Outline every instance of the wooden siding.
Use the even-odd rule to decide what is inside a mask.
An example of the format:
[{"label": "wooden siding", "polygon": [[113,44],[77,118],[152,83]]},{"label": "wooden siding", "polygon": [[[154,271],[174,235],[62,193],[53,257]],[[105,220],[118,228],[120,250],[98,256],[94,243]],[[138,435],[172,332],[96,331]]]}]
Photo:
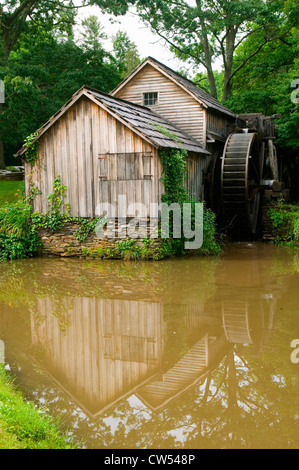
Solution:
[{"label": "wooden siding", "polygon": [[[81,407],[87,410],[92,415],[99,413],[116,400],[120,398],[160,369],[163,343],[162,338],[164,326],[162,304],[153,302],[87,298],[74,297],[70,300],[66,299],[60,302],[58,311],[56,302],[50,298],[39,299],[37,305],[39,316],[38,322],[33,315],[31,324],[33,345],[40,345],[45,349],[46,366],[48,373],[78,401]],[[65,313],[62,318],[61,312]]]},{"label": "wooden siding", "polygon": [[236,121],[233,117],[231,118],[228,116],[218,114],[220,113],[211,112],[211,110],[207,110],[207,120],[206,124],[207,128],[207,131],[211,131],[224,136],[227,137],[228,135],[228,128],[229,124],[231,124]]},{"label": "wooden siding", "polygon": [[208,166],[211,158],[198,157],[198,155],[193,153],[188,153],[187,164],[186,188],[190,196],[199,199],[203,199],[204,193],[203,176],[203,172],[207,171]]},{"label": "wooden siding", "polygon": [[148,64],[138,73],[121,89],[117,92],[115,96],[132,102],[136,104],[143,105],[143,93],[150,92],[158,92],[158,104],[150,107],[151,109],[172,122],[205,145],[206,141],[205,128],[205,110],[201,109],[200,104],[187,92],[152,66]]},{"label": "wooden siding", "polygon": [[[135,202],[149,205],[150,202],[160,202],[163,189],[161,181],[161,166],[156,149],[102,108],[84,96],[65,112],[40,138],[39,151],[39,158],[32,171],[30,164],[26,164],[26,194],[29,194],[30,180],[42,193],[33,200],[33,209],[45,213],[48,208],[47,195],[52,192],[53,180],[60,174],[62,184],[67,186],[65,202],[70,202],[71,216],[88,217],[102,214],[97,212],[97,208],[100,203],[107,202],[114,204],[117,211],[117,196],[121,194],[126,195],[128,205]],[[149,179],[127,179],[121,156],[124,153],[150,153],[153,157],[145,170],[150,172],[153,176]],[[104,161],[98,158],[105,153],[115,154],[109,156],[110,162],[110,170],[105,179],[99,178],[105,170],[102,165]],[[136,216],[128,212],[128,216]]]}]

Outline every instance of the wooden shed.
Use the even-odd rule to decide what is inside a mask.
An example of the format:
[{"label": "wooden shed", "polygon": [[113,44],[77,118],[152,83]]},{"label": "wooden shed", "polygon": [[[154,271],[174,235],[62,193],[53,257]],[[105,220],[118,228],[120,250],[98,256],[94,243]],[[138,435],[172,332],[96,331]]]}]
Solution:
[{"label": "wooden shed", "polygon": [[[163,187],[161,180],[162,168],[158,150],[168,148],[182,148],[188,151],[188,174],[186,184],[190,193],[197,198],[203,197],[203,184],[202,173],[209,163],[210,155],[202,143],[184,129],[179,127],[176,122],[163,117],[147,107],[112,96],[84,86],[74,94],[68,102],[38,130],[39,156],[33,168],[26,160],[26,148],[22,147],[15,155],[24,159],[25,165],[25,180],[26,194],[29,193],[31,183],[42,192],[33,200],[33,209],[45,213],[48,208],[48,194],[52,192],[53,181],[59,174],[63,185],[67,185],[66,200],[70,205],[70,216],[88,217],[101,216],[101,203],[111,203],[118,211],[118,195],[126,195],[128,205],[135,202],[144,204],[147,208],[147,216],[150,216],[150,203],[160,203]],[[135,217],[136,213],[127,213],[127,217]]]}]

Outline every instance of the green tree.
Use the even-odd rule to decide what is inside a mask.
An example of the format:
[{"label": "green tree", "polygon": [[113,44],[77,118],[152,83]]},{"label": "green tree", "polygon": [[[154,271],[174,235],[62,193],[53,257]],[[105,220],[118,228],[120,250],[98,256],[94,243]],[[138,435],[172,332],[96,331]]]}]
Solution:
[{"label": "green tree", "polygon": [[82,21],[83,30],[81,34],[82,40],[82,44],[85,49],[90,50],[96,53],[102,50],[103,46],[101,41],[107,39],[108,36],[105,34],[104,29],[97,17],[98,16],[92,15]]},{"label": "green tree", "polygon": [[114,55],[117,60],[121,78],[125,78],[128,74],[136,68],[141,61],[136,44],[130,40],[128,34],[124,31],[119,30],[113,38],[113,49]]},{"label": "green tree", "polygon": [[[137,7],[139,15],[152,29],[156,33],[168,43],[177,56],[197,66],[202,65],[206,70],[211,94],[217,98],[217,90],[214,74],[214,64],[216,59],[221,60],[224,71],[223,98],[227,99],[231,92],[233,76],[268,43],[279,37],[284,37],[287,33],[286,16],[282,10],[283,0],[272,0],[268,2],[261,0],[196,0],[196,4],[192,5],[184,0],[156,0],[149,2],[145,0],[137,0]],[[234,68],[234,53],[241,43],[249,36],[253,36],[262,31],[262,38],[253,52],[244,58],[243,62],[239,64],[238,68]]]},{"label": "green tree", "polygon": [[26,32],[21,35],[18,42],[19,46],[10,55],[5,66],[0,67],[0,74],[4,79],[6,91],[6,101],[0,116],[0,127],[2,132],[6,159],[7,163],[16,163],[10,156],[23,144],[24,138],[45,123],[70,97],[75,92],[84,84],[108,92],[121,81],[114,59],[102,48],[96,51],[79,47],[72,40],[57,38],[53,32],[47,31],[41,26],[28,23]]}]

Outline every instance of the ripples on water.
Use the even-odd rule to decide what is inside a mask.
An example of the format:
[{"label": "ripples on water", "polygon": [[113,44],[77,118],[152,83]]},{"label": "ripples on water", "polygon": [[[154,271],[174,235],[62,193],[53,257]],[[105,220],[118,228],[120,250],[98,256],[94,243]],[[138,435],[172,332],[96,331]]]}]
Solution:
[{"label": "ripples on water", "polygon": [[145,448],[191,448],[299,448],[299,365],[290,345],[291,341],[299,337],[299,252],[261,244],[239,243],[228,246],[221,257],[179,259],[156,262],[90,261],[79,259],[35,259],[0,263],[0,355],[9,369],[14,373],[26,396],[47,407],[51,413],[60,417],[78,443],[84,440],[86,448],[136,449]]}]

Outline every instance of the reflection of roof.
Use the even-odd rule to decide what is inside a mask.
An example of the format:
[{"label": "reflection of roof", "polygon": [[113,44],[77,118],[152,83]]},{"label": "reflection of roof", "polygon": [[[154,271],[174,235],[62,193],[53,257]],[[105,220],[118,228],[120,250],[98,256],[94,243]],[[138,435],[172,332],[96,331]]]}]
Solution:
[{"label": "reflection of roof", "polygon": [[[38,135],[35,141],[54,124],[77,100],[83,96],[87,97],[106,110],[116,118],[120,120],[134,130],[141,136],[145,138],[156,147],[175,148],[182,148],[189,151],[200,153],[209,154],[209,152],[203,148],[200,143],[184,131],[166,119],[160,116],[153,111],[145,107],[135,104],[126,101],[84,86],[76,92],[68,102],[56,113],[37,131]],[[27,150],[23,146],[14,156],[20,156]]]},{"label": "reflection of roof", "polygon": [[164,374],[160,380],[156,380],[142,387],[138,391],[137,396],[143,401],[151,405],[151,407],[158,408],[165,404],[165,403],[170,397],[173,398],[183,389],[184,390],[191,385],[201,377],[208,364],[208,335],[206,334],[203,338],[196,343],[175,365]]},{"label": "reflection of roof", "polygon": [[199,99],[206,107],[225,114],[229,115],[234,118],[236,117],[235,113],[234,113],[223,105],[216,99],[211,95],[202,89],[198,87],[195,83],[184,77],[167,66],[152,57],[148,57],[120,84],[110,93],[115,94],[121,87],[135,75],[135,73],[142,69],[145,65],[150,64],[155,66],[164,72],[176,82],[184,88],[193,94],[195,98]]},{"label": "reflection of roof", "polygon": [[228,343],[224,335],[218,338],[209,338],[208,334],[205,334],[175,365],[161,376],[159,380],[154,380],[138,388],[136,395],[147,406],[154,410],[160,409],[172,400],[180,395],[199,381],[205,378],[206,375],[211,372],[211,362],[215,361],[216,356],[220,353],[220,359],[222,359],[223,349],[228,347]]}]

